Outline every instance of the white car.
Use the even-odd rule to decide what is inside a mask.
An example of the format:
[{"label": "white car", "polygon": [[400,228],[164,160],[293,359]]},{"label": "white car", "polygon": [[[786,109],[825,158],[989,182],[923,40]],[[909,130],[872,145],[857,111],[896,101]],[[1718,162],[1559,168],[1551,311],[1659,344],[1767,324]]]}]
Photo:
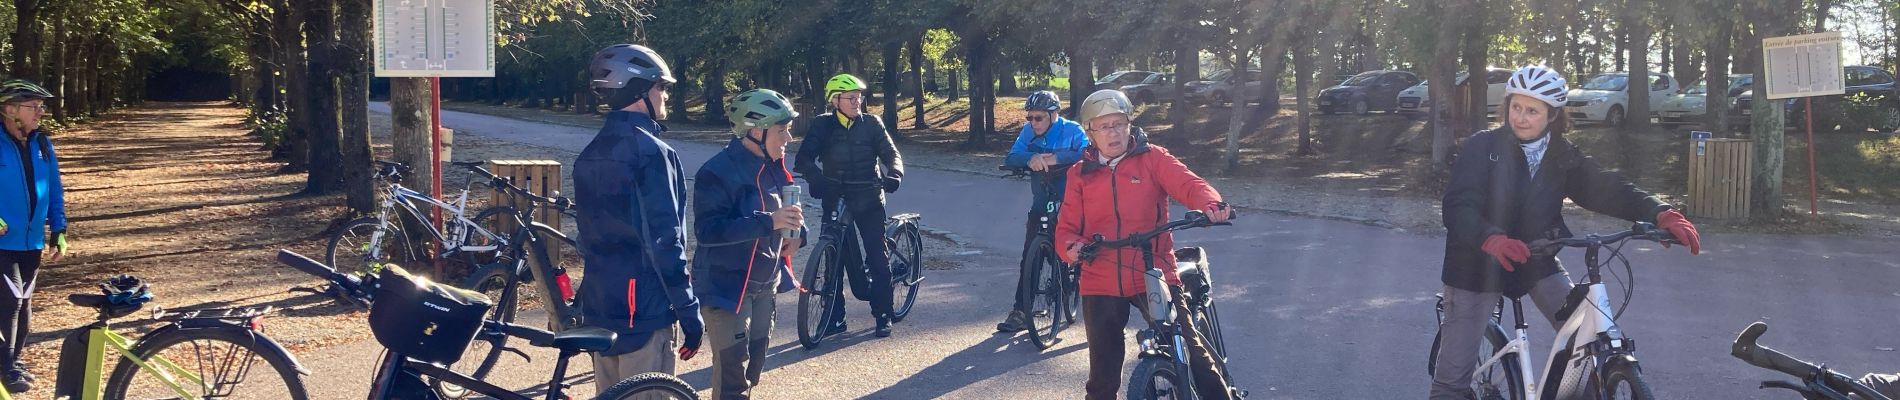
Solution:
[{"label": "white car", "polygon": [[[1673,95],[1657,108],[1659,124],[1666,128],[1672,128],[1683,125],[1703,123],[1702,118],[1706,113],[1707,79],[1701,79],[1681,94]],[[1741,75],[1730,75],[1729,80],[1732,86],[1744,86],[1752,83],[1751,75],[1743,74]],[[1736,93],[1733,89],[1728,93]]]},{"label": "white car", "polygon": [[[1430,111],[1429,97],[1429,81],[1424,81],[1399,93],[1397,99],[1397,113],[1421,116]],[[1487,115],[1495,116],[1498,108],[1502,103],[1505,93],[1505,84],[1508,80],[1512,70],[1498,68],[1488,68],[1486,73],[1487,91]],[[1457,76],[1455,81],[1457,85],[1463,85],[1469,72],[1460,72]]]},{"label": "white car", "polygon": [[[1626,117],[1628,105],[1627,99],[1628,73],[1617,72],[1598,75],[1572,91],[1568,95],[1567,111],[1572,119],[1581,122],[1594,122],[1609,125],[1621,125]],[[1667,75],[1650,72],[1648,90],[1652,111],[1645,118],[1656,116],[1655,109],[1678,91],[1678,83]]]}]

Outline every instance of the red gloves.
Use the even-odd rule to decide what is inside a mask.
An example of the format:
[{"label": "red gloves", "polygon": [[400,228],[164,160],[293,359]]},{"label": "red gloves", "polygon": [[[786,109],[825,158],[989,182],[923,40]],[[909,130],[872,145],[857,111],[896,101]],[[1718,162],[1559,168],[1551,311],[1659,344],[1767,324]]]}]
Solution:
[{"label": "red gloves", "polygon": [[[1678,211],[1671,209],[1658,214],[1656,220],[1658,227],[1669,232],[1677,241],[1688,246],[1692,254],[1699,255],[1699,234],[1694,226]],[[1665,242],[1665,248],[1670,247]]]},{"label": "red gloves", "polygon": [[1481,246],[1481,250],[1495,258],[1506,271],[1515,272],[1514,263],[1525,263],[1530,255],[1530,251],[1525,243],[1502,234],[1495,234],[1485,239]]}]

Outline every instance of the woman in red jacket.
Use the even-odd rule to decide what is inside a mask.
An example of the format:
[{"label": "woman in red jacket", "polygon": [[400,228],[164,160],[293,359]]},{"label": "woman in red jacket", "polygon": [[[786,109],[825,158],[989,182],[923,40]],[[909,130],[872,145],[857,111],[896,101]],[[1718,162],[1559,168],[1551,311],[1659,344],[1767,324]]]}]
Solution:
[{"label": "woman in red jacket", "polygon": [[[1147,143],[1146,133],[1130,125],[1133,107],[1127,96],[1118,90],[1101,90],[1090,95],[1080,106],[1079,120],[1084,123],[1091,143],[1079,165],[1070,169],[1057,226],[1055,242],[1065,247],[1064,261],[1075,262],[1086,239],[1098,234],[1111,240],[1154,229],[1168,220],[1168,199],[1205,212],[1213,222],[1224,222],[1232,216],[1217,192],[1164,148]],[[1103,249],[1082,265],[1079,288],[1085,329],[1089,346],[1090,373],[1086,387],[1088,399],[1116,399],[1124,357],[1124,331],[1132,307],[1144,307],[1144,265],[1138,250],[1131,248]],[[1227,380],[1214,369],[1211,355],[1185,319],[1189,314],[1185,308],[1176,308],[1177,324],[1188,332],[1190,357],[1198,392],[1207,399],[1229,399]],[[1155,247],[1154,266],[1163,270],[1170,285],[1178,285],[1171,235],[1165,233],[1155,238]]]}]

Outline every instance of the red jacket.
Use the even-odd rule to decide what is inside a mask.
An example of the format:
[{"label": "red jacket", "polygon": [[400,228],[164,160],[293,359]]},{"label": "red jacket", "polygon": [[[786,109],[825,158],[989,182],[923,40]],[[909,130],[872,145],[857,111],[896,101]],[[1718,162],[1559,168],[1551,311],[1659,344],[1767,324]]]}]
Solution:
[{"label": "red jacket", "polygon": [[[1144,134],[1137,127],[1127,155],[1114,166],[1102,165],[1099,153],[1093,148],[1088,149],[1079,165],[1070,169],[1065,196],[1061,206],[1055,233],[1056,248],[1067,249],[1070,243],[1085,243],[1097,233],[1107,240],[1116,240],[1134,233],[1152,230],[1168,221],[1168,200],[1173,199],[1193,209],[1207,209],[1222,198],[1210,185],[1162,147],[1148,144]],[[1079,288],[1082,295],[1134,296],[1145,292],[1140,250],[1132,248],[1098,249],[1093,259],[1082,266]],[[1180,284],[1175,268],[1172,235],[1162,234],[1155,239],[1154,262],[1171,284]]]}]

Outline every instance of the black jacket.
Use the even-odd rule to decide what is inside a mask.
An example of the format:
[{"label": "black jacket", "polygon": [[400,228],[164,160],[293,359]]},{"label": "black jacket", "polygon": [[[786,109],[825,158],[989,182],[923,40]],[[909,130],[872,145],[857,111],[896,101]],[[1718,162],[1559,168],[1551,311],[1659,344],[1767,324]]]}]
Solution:
[{"label": "black jacket", "polygon": [[1508,127],[1477,133],[1466,140],[1452,168],[1452,176],[1443,198],[1442,211],[1447,237],[1442,279],[1446,285],[1468,290],[1522,295],[1537,280],[1561,272],[1554,255],[1534,256],[1513,273],[1504,271],[1493,258],[1479,250],[1486,237],[1501,233],[1530,244],[1533,240],[1572,236],[1561,214],[1565,198],[1588,210],[1631,221],[1654,222],[1655,215],[1671,207],[1638,188],[1617,173],[1604,169],[1557,133],[1552,136],[1536,177],[1530,177],[1523,151]]},{"label": "black jacket", "polygon": [[583,255],[585,276],[579,292],[584,323],[616,331],[620,335],[606,355],[624,354],[640,349],[657,329],[670,326],[683,317],[698,317],[698,302],[693,293],[686,262],[684,221],[685,199],[684,173],[675,150],[656,137],[666,129],[645,114],[617,111],[608,114],[601,130],[575,160],[573,173],[579,247]]},{"label": "black jacket", "polygon": [[863,114],[846,129],[832,112],[815,117],[796,154],[795,171],[804,175],[812,187],[814,197],[828,198],[840,195],[844,192],[882,189],[894,192],[901,181],[903,174],[903,164],[899,153],[881,120],[871,114]]}]

